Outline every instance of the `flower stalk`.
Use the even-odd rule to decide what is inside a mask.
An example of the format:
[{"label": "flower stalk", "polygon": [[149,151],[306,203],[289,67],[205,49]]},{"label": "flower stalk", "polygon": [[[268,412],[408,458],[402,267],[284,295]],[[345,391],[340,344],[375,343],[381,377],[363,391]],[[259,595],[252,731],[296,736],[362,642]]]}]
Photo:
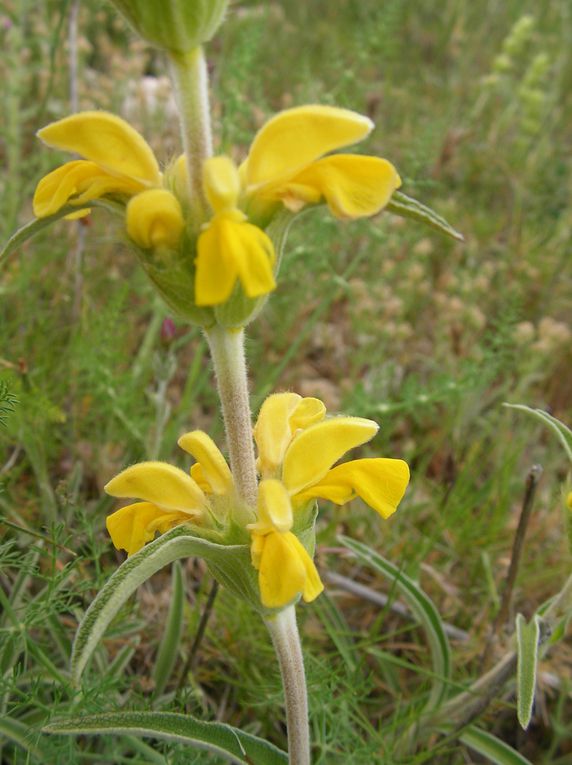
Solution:
[{"label": "flower stalk", "polygon": [[180,117],[182,141],[189,174],[191,207],[198,216],[195,220],[205,220],[207,207],[202,184],[202,169],[204,161],[213,154],[208,85],[208,69],[202,48],[198,47],[188,53],[169,52],[171,74],[175,88],[175,94]]},{"label": "flower stalk", "polygon": [[270,633],[279,663],[284,691],[287,722],[289,765],[310,765],[310,750],[307,693],[302,650],[296,620],[295,606],[290,605],[275,616],[265,622]]},{"label": "flower stalk", "polygon": [[[231,470],[239,497],[251,508],[256,508],[257,492],[257,480],[246,362],[244,350],[244,329],[228,330],[216,325],[205,331],[214,366],[225,429]],[[244,519],[247,523],[252,519]]]}]

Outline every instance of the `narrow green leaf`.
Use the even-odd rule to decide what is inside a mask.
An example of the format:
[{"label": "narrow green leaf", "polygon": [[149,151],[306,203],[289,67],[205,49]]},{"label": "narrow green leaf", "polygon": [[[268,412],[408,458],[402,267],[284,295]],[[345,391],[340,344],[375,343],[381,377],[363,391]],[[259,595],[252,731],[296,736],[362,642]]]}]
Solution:
[{"label": "narrow green leaf", "polygon": [[164,739],[200,749],[204,749],[226,758],[232,762],[247,765],[287,765],[288,759],[286,753],[264,740],[226,724],[211,722],[204,722],[187,715],[162,712],[118,712],[95,715],[73,717],[52,723],[43,729],[45,733],[69,735],[104,734],[132,734]]},{"label": "narrow green leaf", "polygon": [[66,206],[54,215],[39,219],[35,219],[27,223],[15,232],[0,251],[0,267],[7,258],[27,241],[33,237],[45,228],[51,225],[73,211],[73,208]]},{"label": "narrow green leaf", "polygon": [[572,430],[557,419],[544,410],[532,408],[526,405],[505,403],[503,405],[508,408],[524,411],[534,416],[540,420],[552,430],[556,434],[565,450],[568,457],[572,462]]},{"label": "narrow green leaf", "polygon": [[88,608],[78,628],[73,647],[71,663],[72,671],[72,681],[77,684],[89,659],[108,626],[130,596],[138,587],[160,569],[178,559],[195,556],[204,558],[212,569],[216,569],[218,576],[229,588],[254,604],[254,594],[248,590],[249,577],[256,581],[255,571],[250,562],[248,545],[228,546],[219,545],[193,535],[187,526],[182,525],[175,528],[153,541],[125,561],[109,579]]},{"label": "narrow green leaf", "polygon": [[434,674],[433,688],[426,707],[433,708],[438,707],[442,702],[447,694],[448,682],[451,676],[451,655],[449,642],[440,616],[434,604],[418,585],[395,566],[365,544],[341,535],[340,541],[352,551],[359,560],[373,568],[391,581],[397,590],[406,601],[413,613],[425,630],[431,651]]},{"label": "narrow green leaf", "polygon": [[159,648],[153,671],[153,678],[155,682],[155,693],[158,697],[163,691],[169,679],[178,656],[183,624],[184,603],[185,599],[183,573],[182,568],[179,561],[175,561],[172,568],[172,589],[170,605],[164,632]]},{"label": "narrow green leaf", "polygon": [[[26,242],[47,227],[60,220],[67,215],[78,211],[77,206],[67,205],[53,215],[33,220],[25,224],[13,234],[0,251],[0,268],[8,258],[8,257],[18,249]],[[124,209],[124,207],[118,203],[110,200],[95,200],[89,203],[89,207],[98,207],[113,213],[121,215]]]},{"label": "narrow green leaf", "polygon": [[45,754],[36,742],[39,737],[38,731],[31,728],[20,721],[3,714],[0,717],[0,737],[4,737],[24,749],[33,757],[43,763],[46,763]]},{"label": "narrow green leaf", "polygon": [[422,223],[446,236],[450,237],[458,241],[464,241],[463,235],[451,226],[445,219],[430,208],[417,200],[402,193],[396,190],[393,194],[388,204],[385,209],[389,212],[402,217],[412,219]]},{"label": "narrow green leaf", "polygon": [[540,631],[540,618],[536,613],[531,621],[527,623],[523,615],[519,613],[516,618],[516,631],[518,656],[517,673],[517,716],[521,726],[525,731],[530,723],[535,693],[541,629]]},{"label": "narrow green leaf", "polygon": [[495,765],[534,765],[528,760],[508,745],[493,735],[474,726],[469,726],[459,737],[460,741],[466,746],[472,750],[485,757]]}]

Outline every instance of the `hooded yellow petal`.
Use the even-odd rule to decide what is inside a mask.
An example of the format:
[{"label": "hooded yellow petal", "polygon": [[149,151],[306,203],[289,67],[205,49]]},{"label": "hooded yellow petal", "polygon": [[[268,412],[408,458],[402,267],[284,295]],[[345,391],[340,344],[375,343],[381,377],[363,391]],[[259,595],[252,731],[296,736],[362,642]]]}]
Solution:
[{"label": "hooded yellow petal", "polygon": [[110,481],[104,488],[107,493],[115,497],[140,498],[168,510],[178,510],[183,511],[200,510],[205,506],[206,500],[205,495],[193,479],[186,473],[178,468],[167,463],[159,462],[142,462],[127,468]]},{"label": "hooded yellow petal", "polygon": [[259,553],[259,582],[262,604],[268,608],[281,608],[287,605],[303,592],[307,578],[306,567],[293,540],[296,538],[290,533],[284,534],[273,532],[262,537],[262,549]]},{"label": "hooded yellow petal", "polygon": [[325,406],[319,399],[311,397],[303,398],[297,394],[290,392],[269,395],[262,405],[254,430],[254,436],[258,449],[260,470],[262,474],[270,476],[276,474],[283,460],[287,448],[297,430],[306,428],[315,423],[324,419],[326,410]]},{"label": "hooded yellow petal", "polygon": [[235,164],[228,156],[218,156],[207,159],[203,165],[203,185],[205,194],[214,212],[218,213],[235,207],[240,193],[240,181],[238,171]]},{"label": "hooded yellow petal", "polygon": [[83,160],[77,160],[65,164],[51,172],[40,180],[36,188],[33,201],[34,214],[39,218],[45,217],[57,213],[66,203],[77,204],[83,204],[87,201],[99,198],[105,194],[114,193],[134,194],[141,190],[141,185],[129,179],[122,179],[109,175],[94,163]]},{"label": "hooded yellow petal", "polygon": [[271,395],[264,400],[254,428],[254,437],[258,450],[261,473],[270,475],[274,473],[282,463],[285,451],[292,437],[290,418],[303,398],[299,395],[290,391]]},{"label": "hooded yellow petal", "polygon": [[319,596],[324,589],[324,587],[317,570],[314,562],[302,544],[295,535],[291,534],[291,543],[296,549],[300,559],[304,566],[306,574],[306,578],[302,592],[302,595],[305,602],[310,602]]},{"label": "hooded yellow petal", "polygon": [[165,189],[150,189],[136,195],[128,203],[126,213],[126,227],[128,235],[136,244],[144,249],[163,247],[175,248],[178,244],[185,226],[182,210],[179,202],[171,192]]},{"label": "hooded yellow petal", "polygon": [[387,518],[394,513],[406,490],[410,475],[407,463],[398,459],[371,458],[351,461],[333,468],[327,473],[321,481],[307,489],[294,499],[297,503],[318,497],[329,500],[337,504],[344,504],[357,494],[371,507],[377,511],[383,518]]},{"label": "hooded yellow petal", "polygon": [[320,422],[325,418],[326,408],[322,401],[313,397],[304,397],[298,404],[295,409],[290,418],[290,427],[293,435],[298,429],[305,429],[318,422]]},{"label": "hooded yellow petal", "polygon": [[335,417],[318,423],[299,433],[292,441],[285,454],[282,479],[291,495],[297,494],[307,487],[311,486],[321,480],[332,466],[339,459],[349,450],[365,443],[375,436],[379,427],[375,422],[363,418],[347,417]]},{"label": "hooded yellow petal", "polygon": [[294,178],[284,189],[285,201],[298,198],[302,204],[311,200],[307,188],[314,189],[318,198],[324,197],[333,215],[342,219],[352,219],[376,214],[388,203],[393,193],[402,183],[393,165],[384,159],[374,157],[355,155],[333,155],[317,161]]},{"label": "hooded yellow petal", "polygon": [[111,174],[134,179],[148,186],[158,186],[161,178],[157,161],[150,147],[140,134],[121,118],[104,111],[87,111],[75,114],[50,124],[38,131],[39,138],[50,147],[76,153],[95,163]]},{"label": "hooded yellow petal", "polygon": [[249,526],[260,533],[272,529],[284,533],[290,531],[293,521],[292,510],[290,498],[282,482],[274,479],[268,479],[260,481],[258,496],[258,523]]},{"label": "hooded yellow petal", "polygon": [[178,441],[178,445],[184,450],[195,458],[202,468],[202,474],[215,494],[224,494],[232,491],[233,481],[230,469],[224,457],[214,442],[205,432],[198,430],[182,435]]},{"label": "hooded yellow petal", "polygon": [[193,479],[205,494],[209,494],[213,493],[213,489],[206,477],[204,473],[203,469],[200,463],[196,462],[191,466],[190,471],[191,478]]},{"label": "hooded yellow petal", "polygon": [[276,285],[272,269],[275,257],[273,245],[268,236],[259,228],[246,222],[240,212],[233,210],[216,215],[207,228],[201,234],[197,243],[197,251],[195,291],[195,301],[198,306],[208,306],[217,305],[224,302],[230,297],[237,278],[239,279],[247,296],[253,298],[263,295],[274,289]]},{"label": "hooded yellow petal", "polygon": [[320,157],[329,152],[352,144],[365,138],[373,127],[373,123],[366,117],[345,109],[318,105],[309,105],[282,111],[267,122],[257,134],[252,144],[248,158],[242,172],[246,180],[248,194],[255,191],[263,185],[280,183],[286,181]]},{"label": "hooded yellow petal", "polygon": [[106,526],[116,549],[124,549],[128,555],[134,554],[148,542],[153,540],[156,532],[164,533],[175,526],[193,520],[193,514],[176,511],[165,511],[148,502],[140,502],[123,507],[106,518]]}]

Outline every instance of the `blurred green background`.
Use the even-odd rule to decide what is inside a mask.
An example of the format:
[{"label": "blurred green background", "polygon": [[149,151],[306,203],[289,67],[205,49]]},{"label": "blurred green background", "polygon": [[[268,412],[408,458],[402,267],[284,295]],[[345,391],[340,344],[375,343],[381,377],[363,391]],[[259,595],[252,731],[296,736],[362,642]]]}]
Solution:
[{"label": "blurred green background", "polygon": [[[336,535],[342,531],[373,546],[422,584],[447,620],[469,634],[454,645],[458,682],[477,676],[481,651],[502,592],[528,469],[536,462],[544,466],[512,609],[529,615],[560,586],[570,567],[562,486],[568,468],[555,438],[528,415],[503,408],[502,402],[528,403],[572,424],[572,313],[570,253],[572,222],[572,7],[568,0],[451,0],[420,2],[409,0],[284,0],[276,2],[235,2],[221,32],[207,49],[217,150],[242,159],[257,128],[278,109],[310,102],[340,105],[367,114],[377,123],[373,136],[355,150],[386,157],[399,168],[405,192],[430,205],[465,235],[465,244],[454,243],[421,226],[384,213],[373,220],[342,224],[320,209],[306,215],[293,227],[278,288],[261,318],[248,330],[255,409],[268,392],[283,388],[323,398],[329,409],[374,418],[383,426],[371,450],[410,462],[413,482],[397,515],[386,524],[357,501],[347,508],[322,508],[317,565],[387,590],[387,585],[340,555]],[[164,332],[165,307],[159,303],[112,220],[97,210],[85,225],[64,221],[26,244],[5,264],[0,281],[0,550],[2,597],[0,712],[32,728],[73,704],[67,681],[69,645],[82,612],[119,560],[104,530],[104,518],[114,505],[101,488],[123,465],[150,457],[187,465],[175,442],[183,431],[201,427],[220,440],[222,431],[205,343],[199,331],[175,319],[175,336]],[[139,41],[104,1],[5,0],[0,10],[0,161],[0,240],[32,217],[31,200],[37,180],[66,157],[39,145],[36,129],[76,109],[108,108],[126,118],[144,134],[164,164],[180,152],[177,118],[162,56]],[[278,678],[271,649],[256,616],[219,594],[192,677],[181,676],[211,582],[200,560],[187,564],[188,613],[179,658],[165,696],[155,698],[150,676],[170,594],[169,572],[156,576],[129,605],[88,676],[82,712],[120,707],[180,710],[241,726],[284,746]],[[427,692],[427,645],[414,623],[330,587],[319,606],[300,609],[307,657],[316,763],[392,762],[392,744]],[[572,755],[570,730],[572,646],[564,640],[541,668],[536,713],[528,733],[519,732],[509,694],[482,723],[536,763],[565,764]],[[41,738],[48,762],[214,762],[213,756],[123,738],[79,741]],[[424,741],[410,762],[477,763],[460,744],[446,743],[430,753]],[[25,763],[34,755],[6,739],[1,762]],[[5,618],[12,600],[16,621]]]}]

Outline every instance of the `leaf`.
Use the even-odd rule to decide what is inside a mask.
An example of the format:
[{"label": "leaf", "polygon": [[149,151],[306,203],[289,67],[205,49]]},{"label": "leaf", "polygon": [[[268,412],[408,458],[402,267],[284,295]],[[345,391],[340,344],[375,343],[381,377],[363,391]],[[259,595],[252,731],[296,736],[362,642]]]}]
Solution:
[{"label": "leaf", "polygon": [[153,541],[125,561],[109,579],[88,608],[78,628],[73,647],[71,663],[73,682],[77,685],[88,661],[109,624],[133,592],[144,582],[160,569],[178,559],[195,556],[204,558],[229,588],[255,605],[254,599],[259,597],[254,590],[249,590],[249,584],[256,581],[255,571],[250,562],[250,553],[247,545],[226,546],[213,543],[193,535],[187,526],[182,525],[175,528]]},{"label": "leaf", "polygon": [[[26,242],[47,227],[60,220],[67,215],[78,211],[78,206],[66,205],[53,215],[42,218],[35,219],[27,223],[15,232],[0,251],[0,268],[11,254],[21,247]],[[91,207],[98,207],[121,216],[124,210],[124,206],[116,202],[109,200],[94,200],[88,204]]]},{"label": "leaf", "polygon": [[469,726],[458,738],[464,745],[483,756],[496,765],[534,765],[528,760],[508,745],[493,735],[474,726]]},{"label": "leaf", "polygon": [[516,618],[516,629],[518,660],[517,667],[517,715],[521,727],[526,730],[530,722],[535,694],[537,670],[541,632],[540,625],[540,618],[536,613],[531,621],[527,623],[523,615],[519,613]]},{"label": "leaf", "polygon": [[204,749],[224,757],[232,762],[247,765],[287,765],[288,759],[287,754],[268,742],[226,724],[215,722],[204,722],[187,715],[162,712],[138,712],[134,711],[73,717],[51,723],[43,728],[44,732],[52,734],[75,735],[98,734],[133,734],[164,739],[200,749]]},{"label": "leaf", "polygon": [[183,625],[183,615],[185,598],[184,589],[183,573],[179,561],[175,561],[172,568],[172,591],[168,614],[164,632],[159,648],[153,671],[153,676],[155,683],[155,693],[158,697],[163,691],[170,677],[178,655]]},{"label": "leaf", "polygon": [[399,191],[395,191],[385,209],[389,212],[402,217],[412,219],[422,223],[446,236],[450,237],[458,241],[464,241],[463,235],[455,229],[441,216],[429,207],[411,197],[408,196]]},{"label": "leaf", "polygon": [[0,737],[4,737],[16,744],[25,750],[33,757],[44,763],[46,763],[45,754],[39,746],[33,741],[39,738],[38,731],[31,728],[25,724],[18,720],[3,714],[0,717]]},{"label": "leaf", "polygon": [[534,416],[542,421],[546,425],[556,434],[565,450],[570,461],[572,461],[572,431],[563,423],[542,409],[532,408],[526,405],[505,403],[503,405],[508,408],[524,411]]},{"label": "leaf", "polygon": [[438,707],[445,698],[451,673],[451,655],[449,642],[440,616],[434,604],[418,585],[395,566],[365,544],[341,535],[339,540],[346,546],[364,563],[369,565],[392,582],[399,593],[403,596],[413,613],[425,630],[431,651],[434,674],[433,686],[430,697],[427,703],[428,708]]}]

